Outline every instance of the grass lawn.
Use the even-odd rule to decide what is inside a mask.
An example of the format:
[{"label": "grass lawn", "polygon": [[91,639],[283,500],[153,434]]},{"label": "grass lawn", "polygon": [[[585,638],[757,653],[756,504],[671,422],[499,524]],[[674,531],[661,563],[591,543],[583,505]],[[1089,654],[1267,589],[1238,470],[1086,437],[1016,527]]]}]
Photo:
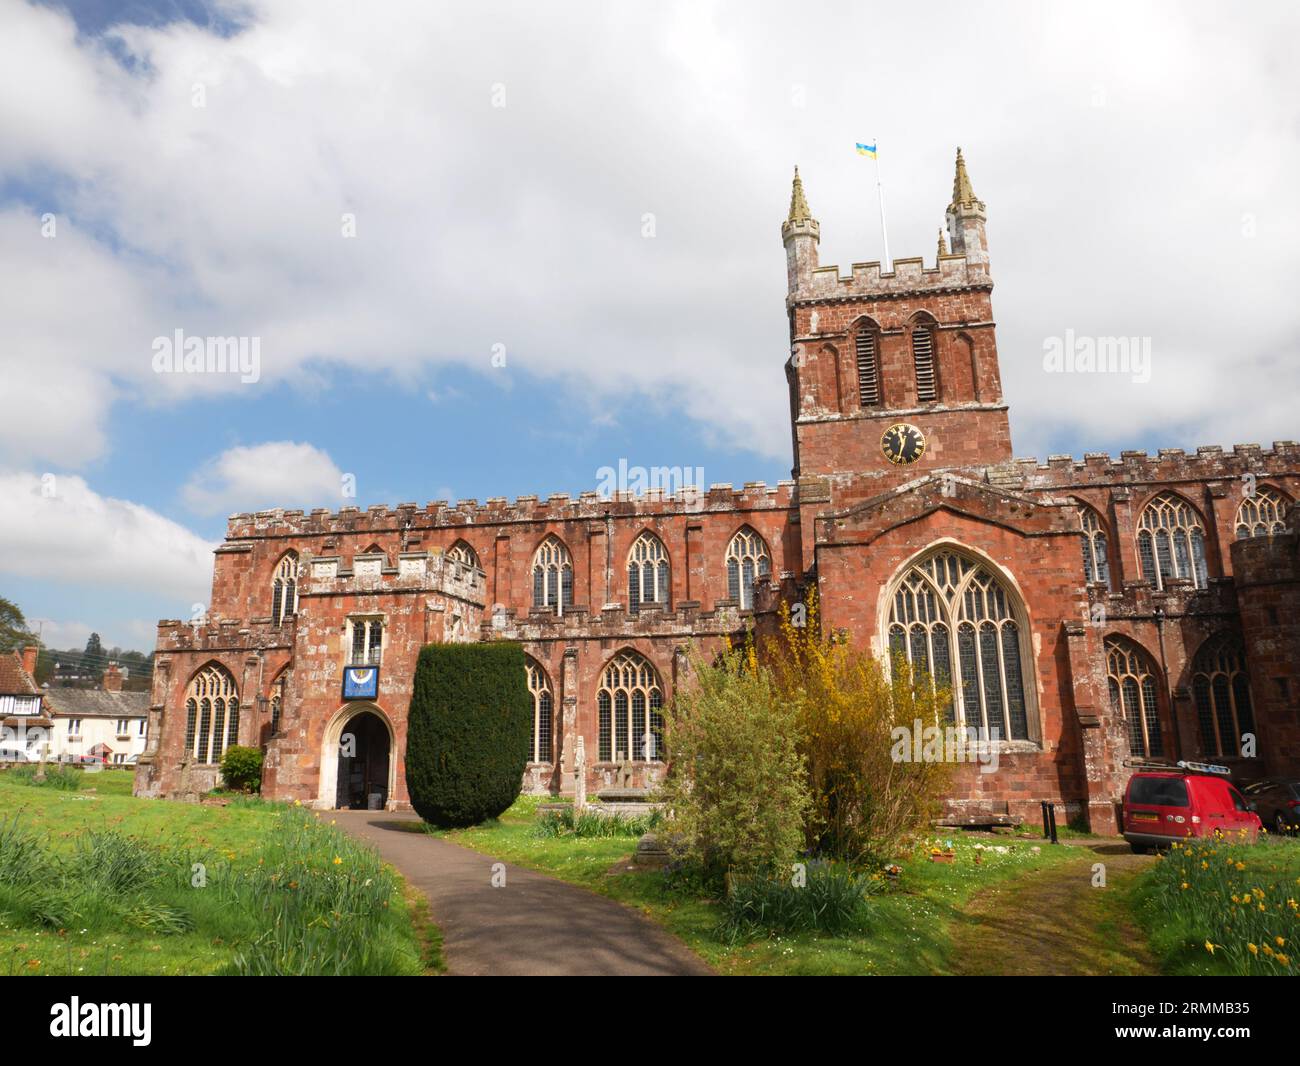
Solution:
[{"label": "grass lawn", "polygon": [[1043,846],[1035,853],[1039,841],[1004,837],[978,839],[987,847],[1007,847],[1007,854],[984,852],[981,864],[976,865],[976,839],[956,831],[943,837],[953,840],[958,858],[951,864],[932,863],[922,849],[897,861],[904,868],[900,882],[885,895],[870,900],[878,920],[869,936],[777,936],[732,947],[714,934],[722,916],[719,903],[670,888],[662,873],[631,868],[634,838],[541,838],[534,834],[538,797],[522,797],[499,820],[468,829],[430,832],[507,861],[551,874],[638,908],[664,925],[723,974],[929,974],[950,972],[951,924],[973,893],[996,882],[1078,857],[1077,848]]},{"label": "grass lawn", "polygon": [[422,895],[413,893],[373,852],[305,811],[255,800],[219,807],[131,797],[132,770],[83,774],[76,791],[28,785],[8,771],[0,773],[0,975],[32,974],[423,973],[440,968],[439,938]]},{"label": "grass lawn", "polygon": [[1300,975],[1300,839],[1266,837],[1255,845],[1208,839],[1171,849],[1134,885],[1131,907],[1144,928],[1165,972],[1180,975]]}]

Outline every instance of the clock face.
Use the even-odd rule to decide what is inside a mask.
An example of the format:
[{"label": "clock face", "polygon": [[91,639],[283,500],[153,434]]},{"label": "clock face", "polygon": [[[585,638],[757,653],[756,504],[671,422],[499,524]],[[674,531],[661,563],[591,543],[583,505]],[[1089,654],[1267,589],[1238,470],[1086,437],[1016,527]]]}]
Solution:
[{"label": "clock face", "polygon": [[881,443],[882,452],[889,461],[897,465],[910,465],[922,457],[926,448],[926,439],[923,433],[915,426],[905,423],[900,423],[891,426],[882,434]]}]

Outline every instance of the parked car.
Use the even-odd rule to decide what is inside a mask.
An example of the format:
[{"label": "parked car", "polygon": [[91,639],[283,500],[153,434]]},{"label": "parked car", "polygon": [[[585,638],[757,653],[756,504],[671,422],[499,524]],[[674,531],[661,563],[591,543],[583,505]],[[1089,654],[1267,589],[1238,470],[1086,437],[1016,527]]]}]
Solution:
[{"label": "parked car", "polygon": [[1240,792],[1228,781],[1226,768],[1196,763],[1181,763],[1168,769],[1143,769],[1132,775],[1126,788],[1123,806],[1124,837],[1138,855],[1182,840],[1212,836],[1217,833],[1234,836],[1244,832],[1247,840],[1254,842],[1262,828],[1260,819]]},{"label": "parked car", "polygon": [[1243,793],[1254,806],[1262,822],[1274,832],[1281,834],[1293,833],[1300,829],[1300,779],[1266,779],[1244,787]]},{"label": "parked car", "polygon": [[96,754],[82,754],[78,755],[66,754],[60,758],[60,762],[87,767],[102,768],[108,764],[107,760],[104,756]]}]

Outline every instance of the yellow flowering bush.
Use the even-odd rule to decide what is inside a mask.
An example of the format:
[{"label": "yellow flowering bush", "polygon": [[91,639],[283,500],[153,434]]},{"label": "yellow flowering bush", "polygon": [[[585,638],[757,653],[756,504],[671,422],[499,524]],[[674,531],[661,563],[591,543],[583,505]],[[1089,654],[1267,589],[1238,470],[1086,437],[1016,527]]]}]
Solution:
[{"label": "yellow flowering bush", "polygon": [[928,827],[951,783],[952,762],[895,759],[895,729],[945,724],[941,710],[949,702],[949,692],[922,674],[913,674],[904,658],[898,657],[889,668],[865,650],[822,631],[815,589],[809,595],[804,626],[794,625],[788,606],[782,606],[780,639],[763,648],[771,662],[776,689],[797,709],[799,750],[807,769],[812,806],[807,826],[807,845],[815,852],[856,863],[891,859],[905,840]]}]

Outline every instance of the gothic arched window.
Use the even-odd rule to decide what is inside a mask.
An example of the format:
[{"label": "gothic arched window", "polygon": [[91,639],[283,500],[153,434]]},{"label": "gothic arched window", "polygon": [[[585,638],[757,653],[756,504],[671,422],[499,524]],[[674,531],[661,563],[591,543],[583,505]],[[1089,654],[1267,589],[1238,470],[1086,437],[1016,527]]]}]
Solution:
[{"label": "gothic arched window", "polygon": [[1087,583],[1103,583],[1110,588],[1110,577],[1105,526],[1098,512],[1088,504],[1080,504],[1078,511],[1083,530],[1082,545],[1084,575]]},{"label": "gothic arched window", "polygon": [[881,404],[881,385],[879,367],[879,331],[877,326],[869,320],[865,320],[858,325],[854,334],[854,345],[860,405],[864,407],[875,406]]},{"label": "gothic arched window", "polygon": [[533,605],[535,609],[552,609],[560,613],[573,604],[573,568],[571,558],[567,548],[556,536],[550,535],[539,546],[533,559]]},{"label": "gothic arched window", "polygon": [[287,675],[287,669],[277,679],[272,686],[270,701],[271,718],[270,723],[270,736],[273,737],[279,734],[281,722],[283,718],[284,702],[284,697]]},{"label": "gothic arched window", "polygon": [[629,758],[636,761],[662,761],[663,695],[656,670],[645,657],[631,650],[626,650],[616,655],[603,672],[597,695],[599,742],[599,760],[605,762]]},{"label": "gothic arched window", "polygon": [[549,679],[543,667],[531,658],[526,660],[527,682],[532,701],[533,711],[528,758],[530,762],[548,763],[552,761],[552,740],[554,697]]},{"label": "gothic arched window", "polygon": [[667,553],[662,541],[653,533],[646,529],[634,542],[628,557],[628,596],[629,608],[634,614],[642,604],[669,604],[670,571]]},{"label": "gothic arched window", "polygon": [[920,317],[913,323],[911,331],[911,342],[917,389],[917,398],[919,402],[930,402],[938,399],[938,372],[936,354],[936,335],[933,320],[927,317]]},{"label": "gothic arched window", "polygon": [[477,554],[472,547],[465,540],[457,540],[446,552],[446,557],[471,568],[481,569]]},{"label": "gothic arched window", "polygon": [[1133,642],[1123,637],[1107,637],[1104,644],[1109,692],[1112,712],[1126,722],[1131,755],[1141,757],[1159,757],[1164,753],[1159,711],[1158,683],[1154,665],[1146,652]]},{"label": "gothic arched window", "polygon": [[1261,486],[1257,488],[1255,494],[1244,499],[1237,511],[1235,522],[1236,537],[1241,538],[1268,536],[1285,531],[1286,500],[1276,489]]},{"label": "gothic arched window", "polygon": [[753,609],[753,589],[756,578],[768,576],[772,570],[766,544],[758,533],[750,527],[744,527],[735,534],[727,548],[726,561],[728,580],[728,597],[743,609]]},{"label": "gothic arched window", "polygon": [[212,662],[200,670],[191,681],[186,693],[186,728],[185,743],[186,757],[202,764],[218,764],[226,747],[236,744],[238,739],[239,701],[237,689],[233,677],[221,666]]},{"label": "gothic arched window", "polygon": [[1207,587],[1208,581],[1203,527],[1197,511],[1182,497],[1170,491],[1159,495],[1146,506],[1139,521],[1137,539],[1138,553],[1144,578],[1156,588],[1163,588],[1169,578],[1190,578],[1198,589]]},{"label": "gothic arched window", "polygon": [[276,567],[273,581],[272,616],[272,624],[277,626],[296,614],[297,600],[296,580],[298,575],[299,565],[297,552],[290,551],[283,556]]},{"label": "gothic arched window", "polygon": [[904,656],[913,669],[930,677],[935,684],[950,688],[955,702],[946,709],[948,721],[986,732],[991,739],[1029,740],[1037,730],[1027,702],[1026,663],[1032,663],[1019,600],[988,567],[956,550],[942,549],[913,565],[895,583],[890,598],[888,641],[891,653]]},{"label": "gothic arched window", "polygon": [[1233,757],[1242,755],[1243,734],[1254,733],[1253,708],[1244,652],[1240,640],[1232,634],[1219,634],[1206,640],[1193,659],[1192,690],[1206,754],[1222,757]]}]

